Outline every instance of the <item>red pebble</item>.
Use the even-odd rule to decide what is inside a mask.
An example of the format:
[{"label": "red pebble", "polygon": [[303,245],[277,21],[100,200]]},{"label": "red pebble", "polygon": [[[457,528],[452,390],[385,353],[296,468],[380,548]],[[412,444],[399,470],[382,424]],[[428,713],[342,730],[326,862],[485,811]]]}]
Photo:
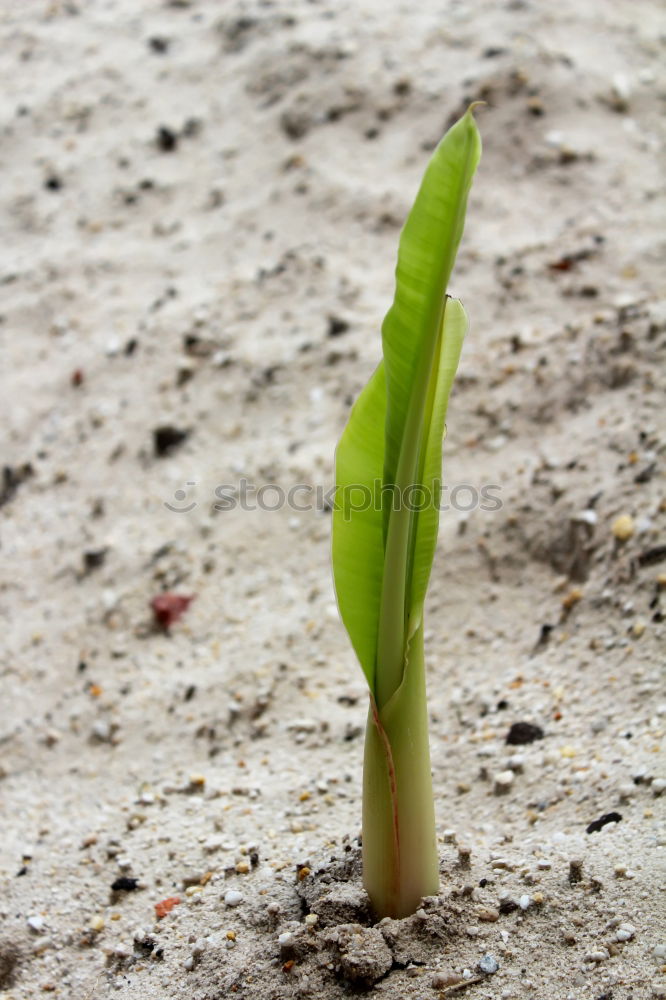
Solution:
[{"label": "red pebble", "polygon": [[180,619],[196,596],[194,595],[181,595],[170,592],[166,592],[156,596],[151,600],[150,605],[156,622],[164,629],[169,629],[172,624]]},{"label": "red pebble", "polygon": [[83,383],[84,379],[84,375],[83,371],[79,367],[72,372],[70,380],[73,387],[79,387]]},{"label": "red pebble", "polygon": [[169,897],[154,905],[155,912],[158,919],[160,919],[167,915],[175,906],[179,905],[181,901],[180,897]]}]

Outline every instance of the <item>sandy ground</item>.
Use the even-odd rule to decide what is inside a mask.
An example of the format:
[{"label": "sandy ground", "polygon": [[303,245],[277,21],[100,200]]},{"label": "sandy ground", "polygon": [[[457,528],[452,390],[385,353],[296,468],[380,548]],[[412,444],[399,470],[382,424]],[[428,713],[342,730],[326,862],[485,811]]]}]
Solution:
[{"label": "sandy ground", "polygon": [[[0,258],[3,423],[0,778],[0,998],[156,998],[429,997],[517,1000],[639,1000],[666,996],[663,662],[666,589],[664,203],[661,185],[664,18],[649,0],[461,2],[125,0],[4,0],[0,12],[2,239]],[[268,511],[291,486],[330,488],[334,448],[353,400],[379,358],[379,325],[390,300],[397,238],[427,156],[453,116],[479,97],[484,151],[452,290],[464,299],[472,324],[450,410],[444,472],[453,503],[444,516],[426,617],[433,765],[442,866],[442,891],[409,920],[373,925],[359,882],[360,769],[367,696],[334,605],[326,509]],[[168,631],[155,627],[149,602],[163,591],[196,598]],[[244,479],[251,485],[245,510],[222,499]],[[500,509],[469,508],[491,486]]]}]

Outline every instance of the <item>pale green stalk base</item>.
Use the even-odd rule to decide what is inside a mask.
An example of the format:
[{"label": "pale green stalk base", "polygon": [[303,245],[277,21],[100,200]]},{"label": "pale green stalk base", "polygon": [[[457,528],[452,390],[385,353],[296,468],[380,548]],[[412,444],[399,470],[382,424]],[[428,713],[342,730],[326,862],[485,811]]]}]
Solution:
[{"label": "pale green stalk base", "polygon": [[439,871],[430,763],[422,624],[411,640],[403,680],[399,688],[380,711],[372,700],[366,729],[363,801],[363,869],[364,885],[377,915],[399,918],[414,914],[422,897],[437,894],[439,890]]}]

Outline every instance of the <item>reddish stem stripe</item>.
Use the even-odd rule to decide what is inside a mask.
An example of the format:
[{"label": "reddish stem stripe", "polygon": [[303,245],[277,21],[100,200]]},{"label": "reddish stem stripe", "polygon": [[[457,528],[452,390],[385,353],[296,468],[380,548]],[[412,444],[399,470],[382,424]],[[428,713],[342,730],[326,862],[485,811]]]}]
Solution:
[{"label": "reddish stem stripe", "polygon": [[381,722],[376,702],[374,696],[370,692],[370,700],[373,720],[381,740],[386,759],[389,782],[392,812],[393,844],[394,861],[393,868],[393,881],[394,913],[397,909],[400,885],[400,870],[401,866],[397,782],[391,745],[387,734]]}]

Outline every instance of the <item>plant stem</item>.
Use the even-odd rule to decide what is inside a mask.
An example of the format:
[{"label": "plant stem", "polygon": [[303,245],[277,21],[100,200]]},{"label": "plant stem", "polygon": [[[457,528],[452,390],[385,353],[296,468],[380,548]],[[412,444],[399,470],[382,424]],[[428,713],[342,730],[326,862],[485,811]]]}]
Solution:
[{"label": "plant stem", "polygon": [[430,763],[422,624],[417,628],[408,648],[402,683],[388,702],[379,709],[372,697],[366,732],[364,768],[363,821],[363,863],[365,887],[378,916],[404,917],[414,912],[423,896],[438,894],[439,872]]}]

